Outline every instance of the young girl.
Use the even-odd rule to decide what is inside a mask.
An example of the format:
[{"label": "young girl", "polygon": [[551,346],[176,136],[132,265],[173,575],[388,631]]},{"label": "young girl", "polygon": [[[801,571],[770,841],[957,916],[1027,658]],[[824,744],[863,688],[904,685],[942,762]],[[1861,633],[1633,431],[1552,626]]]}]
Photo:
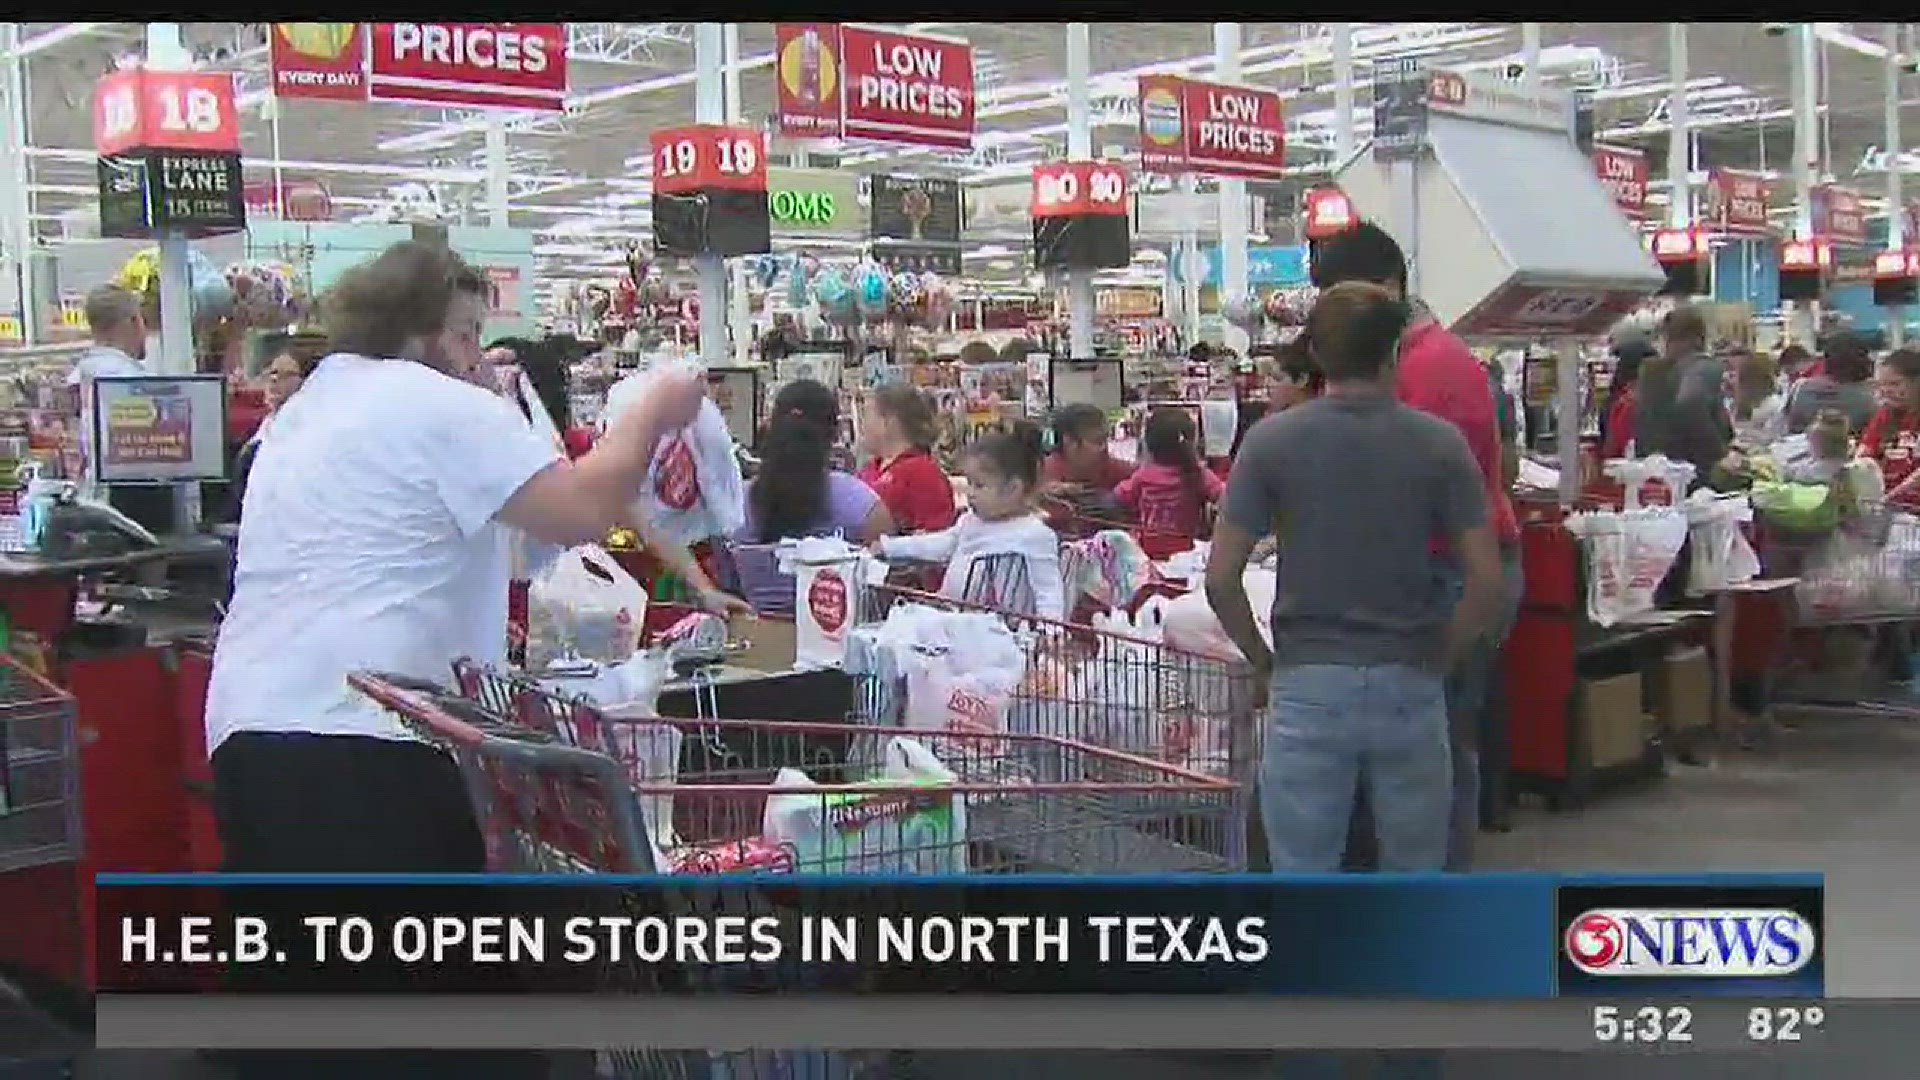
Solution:
[{"label": "young girl", "polygon": [[861,440],[873,460],[859,472],[859,478],[879,495],[900,531],[909,533],[942,530],[954,525],[957,513],[952,485],[930,452],[937,435],[934,410],[924,394],[905,384],[890,384],[871,392],[861,423]]},{"label": "young girl", "polygon": [[1206,508],[1219,500],[1225,486],[1220,479],[1202,467],[1198,450],[1198,431],[1190,414],[1182,408],[1163,408],[1150,413],[1141,435],[1148,460],[1114,490],[1117,502],[1134,513],[1142,529],[1171,538],[1198,539],[1205,533]]},{"label": "young girl", "polygon": [[1034,510],[1044,452],[1039,429],[1023,422],[1010,431],[987,435],[962,450],[962,468],[969,484],[969,510],[950,529],[917,535],[884,537],[878,544],[883,557],[948,563],[940,592],[947,597],[998,606],[1055,620],[1064,618],[1064,594],[1057,537]]}]

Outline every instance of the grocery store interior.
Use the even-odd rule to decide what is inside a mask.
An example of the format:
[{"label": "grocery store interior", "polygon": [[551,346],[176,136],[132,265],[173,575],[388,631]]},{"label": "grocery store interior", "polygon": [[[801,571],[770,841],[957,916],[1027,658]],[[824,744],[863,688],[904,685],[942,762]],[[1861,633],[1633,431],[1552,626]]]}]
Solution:
[{"label": "grocery store interior", "polygon": [[[966,700],[991,733],[1057,721],[1091,777],[1148,763],[1210,823],[1189,846],[1123,822],[1100,825],[1123,866],[1051,866],[1038,838],[948,836],[948,853],[812,851],[800,870],[1262,870],[1242,663],[1200,590],[1207,530],[1149,528],[1110,479],[1096,492],[1067,464],[1040,489],[1066,589],[1035,589],[1017,555],[871,584],[857,546],[815,535],[780,551],[774,602],[754,621],[705,619],[707,577],[750,600],[743,509],[784,389],[809,379],[829,388],[834,459],[850,469],[902,429],[891,387],[912,387],[929,414],[917,446],[950,475],[946,527],[966,504],[968,446],[1084,405],[1105,430],[1091,468],[1146,461],[1150,415],[1189,416],[1188,454],[1224,481],[1248,429],[1310,391],[1298,367],[1317,254],[1366,221],[1391,233],[1407,260],[1406,291],[1481,359],[1504,417],[1525,590],[1491,670],[1501,754],[1481,753],[1480,829],[1469,829],[1472,871],[1818,871],[1826,874],[1830,995],[1892,998],[1916,992],[1920,874],[1920,517],[1899,483],[1920,453],[1920,427],[1823,449],[1837,405],[1793,421],[1803,381],[1898,427],[1920,404],[1875,399],[1920,331],[1920,191],[1902,192],[1920,115],[1920,33],[1901,23],[296,23],[0,23],[0,816],[0,992],[60,1030],[94,986],[92,874],[220,870],[205,720],[213,644],[232,597],[243,476],[277,411],[327,351],[320,298],[353,267],[408,239],[449,246],[486,280],[485,359],[529,421],[567,447],[603,428],[615,387],[685,360],[703,365],[723,463],[688,454],[696,501],[665,537],[622,529],[518,580],[512,667],[465,673],[447,695],[608,699],[636,656],[670,655],[646,713],[659,730],[706,720],[848,722],[917,729],[938,759]],[[1612,452],[1616,407],[1677,307],[1701,316],[1743,463],[1732,482],[1687,464]],[[685,797],[671,819],[613,839],[633,870],[795,869],[793,837],[720,835],[693,823]],[[717,766],[675,737],[667,757],[596,744],[648,799]],[[194,1061],[105,1057],[66,1075],[197,1075]],[[1253,1075],[1241,1066],[1104,1061],[1090,1075]],[[1538,1075],[1542,1059],[1462,1060],[1449,1076]],[[884,452],[868,500],[905,532]],[[1033,643],[1057,631],[1091,647],[1073,671]],[[429,739],[447,732],[404,710],[412,690],[368,692]],[[1687,1076],[1806,1075],[1733,1062]],[[918,783],[982,780],[934,759]],[[1089,440],[1053,432],[1048,469]],[[1843,1074],[1883,1076],[1868,1054]]]}]

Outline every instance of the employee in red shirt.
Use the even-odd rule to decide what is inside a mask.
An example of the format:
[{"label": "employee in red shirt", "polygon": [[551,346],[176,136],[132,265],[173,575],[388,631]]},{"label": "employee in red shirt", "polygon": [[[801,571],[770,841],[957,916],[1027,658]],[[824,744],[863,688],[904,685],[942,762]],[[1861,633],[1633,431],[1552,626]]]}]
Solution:
[{"label": "employee in red shirt", "polygon": [[1099,527],[1099,521],[1113,518],[1119,513],[1113,491],[1133,474],[1135,463],[1114,456],[1109,449],[1111,428],[1106,414],[1095,405],[1080,403],[1062,406],[1053,412],[1050,424],[1054,445],[1042,465],[1042,508],[1051,527],[1064,532],[1083,533]]},{"label": "employee in red shirt", "polygon": [[871,392],[861,419],[861,442],[872,458],[857,475],[879,495],[901,532],[912,533],[944,530],[957,522],[958,514],[952,483],[929,452],[935,440],[934,410],[925,395],[905,384],[892,384]]},{"label": "employee in red shirt", "polygon": [[[1402,338],[1398,355],[1397,390],[1402,402],[1452,423],[1464,435],[1484,481],[1487,502],[1502,550],[1507,602],[1495,627],[1481,646],[1447,681],[1449,711],[1454,737],[1455,794],[1447,870],[1465,870],[1470,866],[1473,836],[1483,819],[1492,828],[1504,827],[1508,746],[1503,715],[1488,706],[1498,678],[1500,649],[1517,613],[1523,581],[1519,549],[1519,529],[1503,476],[1503,452],[1496,407],[1486,371],[1462,341],[1445,328],[1416,298],[1406,297],[1408,263],[1395,240],[1375,223],[1365,222],[1320,244],[1312,267],[1314,285],[1324,289],[1346,281],[1368,281],[1411,301],[1415,318]],[[1433,546],[1438,571],[1458,588],[1462,574],[1445,541],[1436,537]],[[1487,772],[1488,813],[1482,813],[1482,754]]]},{"label": "employee in red shirt", "polygon": [[1909,509],[1920,509],[1920,350],[1902,348],[1888,355],[1877,368],[1874,383],[1880,406],[1870,420],[1859,439],[1858,456],[1874,460],[1879,466],[1885,481],[1888,500]]}]

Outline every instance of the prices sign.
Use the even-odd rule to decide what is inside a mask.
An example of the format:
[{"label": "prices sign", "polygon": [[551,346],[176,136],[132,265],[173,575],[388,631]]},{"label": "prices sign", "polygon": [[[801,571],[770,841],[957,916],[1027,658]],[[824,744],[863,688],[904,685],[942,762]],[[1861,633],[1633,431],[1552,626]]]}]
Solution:
[{"label": "prices sign", "polygon": [[1851,190],[1835,185],[1819,185],[1811,192],[1813,231],[1837,244],[1849,246],[1863,246],[1867,243],[1866,212],[1859,195]]},{"label": "prices sign", "polygon": [[1164,173],[1198,172],[1218,176],[1269,179],[1285,175],[1283,99],[1276,92],[1155,74],[1139,78],[1140,143],[1143,169]]},{"label": "prices sign", "polygon": [[130,69],[108,75],[96,85],[93,112],[95,150],[104,157],[142,149],[188,150],[209,153],[238,153],[239,131],[231,74],[216,72],[179,72]]},{"label": "prices sign", "polygon": [[483,107],[499,107],[563,111],[568,84],[566,26],[560,23],[434,23],[374,23],[370,46],[368,90],[372,99]]},{"label": "prices sign", "polygon": [[683,195],[699,191],[720,190],[764,193],[767,189],[767,170],[764,134],[756,129],[719,125],[692,125],[653,133],[651,140],[654,191],[667,195]]},{"label": "prices sign", "polygon": [[1647,188],[1650,173],[1647,155],[1641,150],[1597,145],[1592,152],[1592,160],[1596,175],[1621,211],[1631,218],[1639,219],[1645,215]]},{"label": "prices sign", "polygon": [[839,55],[842,62],[841,133],[847,137],[948,148],[971,149],[975,126],[975,78],[972,46],[962,40],[856,25],[841,26]]},{"label": "prices sign", "polygon": [[1073,161],[1045,163],[1034,168],[1030,216],[1037,219],[1109,215],[1126,216],[1130,210],[1127,174],[1123,166],[1113,162]]},{"label": "prices sign", "polygon": [[776,89],[778,122],[782,134],[797,138],[838,137],[841,132],[841,94],[844,83],[841,59],[841,33],[838,24],[822,23],[776,23]]},{"label": "prices sign", "polygon": [[1753,235],[1764,234],[1769,231],[1767,213],[1770,190],[1768,181],[1763,175],[1727,169],[1714,169],[1709,172],[1708,187],[1709,218],[1723,233]]},{"label": "prices sign", "polygon": [[273,23],[270,44],[273,94],[281,98],[301,98],[363,101],[367,95],[365,74],[367,34],[359,23]]}]

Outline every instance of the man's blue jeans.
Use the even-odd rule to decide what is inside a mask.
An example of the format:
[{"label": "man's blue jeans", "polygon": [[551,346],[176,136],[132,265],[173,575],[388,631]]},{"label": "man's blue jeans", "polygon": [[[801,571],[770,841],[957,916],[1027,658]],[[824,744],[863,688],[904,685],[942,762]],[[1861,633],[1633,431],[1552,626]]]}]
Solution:
[{"label": "man's blue jeans", "polygon": [[[1491,749],[1501,762],[1507,760],[1509,734],[1502,727],[1495,731],[1488,701],[1496,680],[1502,677],[1500,654],[1517,616],[1524,592],[1524,572],[1518,547],[1502,552],[1503,595],[1495,626],[1447,680],[1448,707],[1453,735],[1454,792],[1450,812],[1450,838],[1445,870],[1464,872],[1471,868],[1480,818],[1482,754]],[[1457,596],[1464,587],[1463,575],[1454,563],[1441,562],[1437,569]]]},{"label": "man's blue jeans", "polygon": [[1337,870],[1347,841],[1356,785],[1364,779],[1375,822],[1382,870],[1439,870],[1446,860],[1453,783],[1444,679],[1438,671],[1407,665],[1298,665],[1274,672],[1261,780],[1261,807],[1273,871],[1326,872]]}]

